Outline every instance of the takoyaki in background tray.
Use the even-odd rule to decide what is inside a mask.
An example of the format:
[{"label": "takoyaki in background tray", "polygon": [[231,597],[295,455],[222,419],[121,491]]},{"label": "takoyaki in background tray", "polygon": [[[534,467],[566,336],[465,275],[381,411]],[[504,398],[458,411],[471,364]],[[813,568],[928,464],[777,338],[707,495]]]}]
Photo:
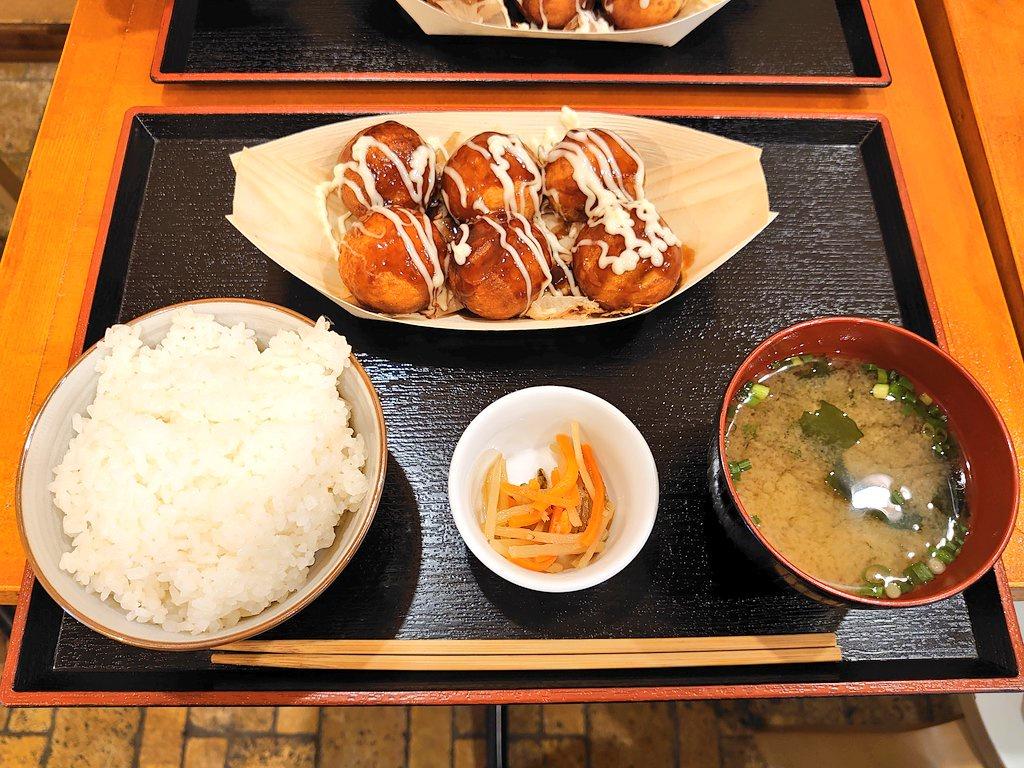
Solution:
[{"label": "takoyaki in background tray", "polygon": [[[1007,625],[1008,593],[992,572],[961,596],[922,609],[842,611],[813,602],[755,569],[725,538],[711,510],[706,468],[720,400],[731,373],[758,341],[786,325],[821,314],[861,314],[899,323],[931,339],[936,335],[884,124],[877,120],[681,117],[663,118],[760,146],[777,221],[739,254],[678,300],[628,321],[574,331],[489,334],[441,333],[354,318],[264,257],[225,220],[235,177],[227,155],[241,147],[352,116],[334,113],[163,114],[129,114],[120,163],[112,180],[109,219],[97,246],[95,288],[82,309],[86,344],[96,341],[107,326],[176,301],[237,295],[274,302],[313,317],[323,313],[346,335],[380,393],[389,429],[390,455],[386,488],[378,515],[357,556],[332,586],[306,610],[265,637],[286,638],[556,638],[681,636],[836,631],[844,654],[840,664],[706,669],[495,673],[395,673],[213,668],[208,653],[153,653],[106,640],[62,613],[39,586],[21,591],[26,622],[13,679],[14,694],[36,692],[73,702],[77,691],[136,691],[133,701],[169,703],[174,692],[203,692],[226,702],[294,701],[304,691],[320,702],[525,700],[749,696],[999,688],[1019,683],[1014,647]],[[633,419],[652,447],[661,479],[661,502],[654,534],[636,561],[608,583],[580,593],[559,595],[531,593],[501,581],[472,558],[451,521],[446,490],[447,464],[460,433],[481,408],[510,391],[539,383],[576,386],[608,399]]]},{"label": "takoyaki in background tray", "polygon": [[603,82],[696,83],[838,86],[885,86],[891,81],[868,0],[732,0],[673,48],[630,44],[425,35],[394,0],[168,0],[151,74],[157,82],[271,80],[360,80],[501,81]]}]

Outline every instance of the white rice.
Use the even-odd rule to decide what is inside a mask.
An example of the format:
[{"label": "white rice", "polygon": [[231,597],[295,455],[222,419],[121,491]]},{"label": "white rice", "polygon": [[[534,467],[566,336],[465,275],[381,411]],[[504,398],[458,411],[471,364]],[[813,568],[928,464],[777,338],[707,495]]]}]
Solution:
[{"label": "white rice", "polygon": [[227,328],[208,316],[185,309],[176,312],[166,338],[153,349],[144,345],[130,326],[112,326],[100,345],[98,392],[86,415],[73,418],[75,434],[50,486],[56,506],[64,513],[63,527],[73,544],[59,564],[91,592],[116,601],[133,621],[155,623],[171,631],[199,633],[232,626],[242,617],[253,615],[302,586],[317,551],[331,544],[342,513],[359,505],[367,490],[364,442],[349,426],[350,409],[337,390],[338,377],[349,362],[350,345],[321,318],[314,329],[278,333],[262,352],[244,325]]}]

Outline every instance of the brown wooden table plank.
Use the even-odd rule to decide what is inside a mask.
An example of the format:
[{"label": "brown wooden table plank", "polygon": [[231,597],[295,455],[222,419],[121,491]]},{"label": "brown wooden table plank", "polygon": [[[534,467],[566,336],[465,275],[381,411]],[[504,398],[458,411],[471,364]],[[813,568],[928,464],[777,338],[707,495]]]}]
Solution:
[{"label": "brown wooden table plank", "polygon": [[[1018,79],[1024,68],[1024,4],[1011,0],[918,0],[919,10],[981,213],[1019,341],[1024,340],[1024,147],[1024,95]],[[1024,598],[1024,550],[1017,545],[1004,558],[1011,584]],[[1007,354],[1014,354],[1007,344]]]}]

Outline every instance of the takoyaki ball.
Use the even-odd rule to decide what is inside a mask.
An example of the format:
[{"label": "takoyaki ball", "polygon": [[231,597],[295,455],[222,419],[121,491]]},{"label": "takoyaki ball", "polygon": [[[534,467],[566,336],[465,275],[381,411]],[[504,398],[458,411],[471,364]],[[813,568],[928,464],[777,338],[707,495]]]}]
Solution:
[{"label": "takoyaki ball", "polygon": [[636,309],[654,304],[668,297],[678,285],[684,268],[685,254],[680,242],[649,201],[633,201],[621,206],[611,206],[602,217],[591,222],[578,233],[573,251],[572,268],[578,284],[583,293],[609,311]]},{"label": "takoyaki ball", "polygon": [[678,15],[683,5],[683,0],[604,0],[605,10],[615,28],[624,29],[632,29],[649,27],[670,21]]},{"label": "takoyaki ball", "polygon": [[436,180],[436,155],[415,130],[395,121],[386,121],[360,131],[345,146],[337,160],[341,167],[340,192],[343,204],[355,215],[360,217],[370,207],[391,205],[410,208],[425,208],[429,203]]},{"label": "takoyaki ball", "polygon": [[512,318],[524,314],[551,279],[551,253],[547,240],[535,224],[520,214],[497,213],[479,217],[461,226],[461,238],[452,245],[452,258],[448,273],[448,286],[469,310],[480,317],[497,320]]},{"label": "takoyaki ball", "polygon": [[478,216],[501,211],[520,213],[531,219],[539,207],[542,188],[542,174],[534,157],[518,137],[490,131],[476,135],[461,145],[446,163],[441,180],[441,192],[446,206],[454,218],[460,221],[469,221]]},{"label": "takoyaki ball", "polygon": [[577,17],[579,10],[588,10],[592,8],[595,0],[540,0],[517,0],[519,6],[526,19],[537,27],[555,29],[563,29]]},{"label": "takoyaki ball", "polygon": [[611,201],[621,202],[642,197],[645,172],[643,162],[636,150],[614,132],[599,129],[575,129],[569,131],[562,140],[549,151],[544,171],[544,191],[554,210],[565,219],[572,222],[585,222],[593,214]]},{"label": "takoyaki ball", "polygon": [[396,207],[371,207],[358,221],[350,224],[340,244],[339,253],[339,269],[342,280],[362,306],[389,314],[405,314],[425,311],[433,305],[444,282],[444,271],[448,260],[449,246],[426,214],[419,210]]}]

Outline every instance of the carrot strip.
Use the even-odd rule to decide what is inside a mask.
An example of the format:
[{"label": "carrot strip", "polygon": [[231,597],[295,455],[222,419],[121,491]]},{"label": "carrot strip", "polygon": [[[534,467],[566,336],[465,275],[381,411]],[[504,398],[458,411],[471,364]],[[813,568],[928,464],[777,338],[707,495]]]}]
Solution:
[{"label": "carrot strip", "polygon": [[583,532],[581,540],[585,547],[592,543],[603,528],[603,522],[605,503],[605,486],[592,449],[589,444],[582,444],[582,451],[585,467],[594,485],[594,495],[592,499],[592,506],[586,529]]},{"label": "carrot strip", "polygon": [[[538,571],[542,572],[547,570],[556,558],[551,556],[548,563],[549,558],[518,558],[509,556],[509,560],[515,564],[533,571]],[[545,562],[538,562],[542,560]]]},{"label": "carrot strip", "polygon": [[571,426],[572,442],[575,456],[580,468],[581,479],[588,494],[593,498],[595,494],[595,486],[585,462],[582,452],[582,444],[579,423],[573,422]]},{"label": "carrot strip", "polygon": [[504,522],[505,526],[513,528],[520,528],[532,525],[544,519],[544,513],[536,510],[516,515],[510,517]]},{"label": "carrot strip", "polygon": [[563,509],[558,509],[556,513],[552,514],[548,529],[549,533],[558,534],[570,534],[572,527],[569,521],[568,513]]},{"label": "carrot strip", "polygon": [[518,501],[538,505],[544,509],[550,506],[568,507],[572,505],[572,496],[564,494],[555,494],[550,490],[536,490],[522,486],[506,485],[502,485],[502,491]]}]

